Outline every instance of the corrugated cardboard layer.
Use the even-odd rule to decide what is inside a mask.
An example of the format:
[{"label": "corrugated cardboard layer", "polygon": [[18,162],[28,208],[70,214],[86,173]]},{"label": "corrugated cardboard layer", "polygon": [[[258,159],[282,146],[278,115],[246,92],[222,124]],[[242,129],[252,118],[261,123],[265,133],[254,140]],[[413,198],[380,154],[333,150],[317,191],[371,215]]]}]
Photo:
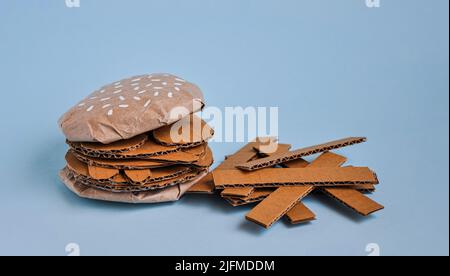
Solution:
[{"label": "corrugated cardboard layer", "polygon": [[212,173],[208,173],[206,176],[201,179],[187,191],[188,193],[205,194],[213,194],[215,190],[215,187],[213,181]]},{"label": "corrugated cardboard layer", "polygon": [[320,168],[329,167],[339,167],[343,165],[347,160],[347,158],[343,156],[330,152],[325,152],[315,159],[309,166],[310,167]]},{"label": "corrugated cardboard layer", "polygon": [[[90,167],[73,156],[70,151],[66,155],[67,167],[77,175],[81,175],[85,177],[89,180],[94,180],[99,183],[108,184],[117,184],[136,185],[138,186],[176,178],[182,175],[199,170],[186,165],[175,165],[168,167],[157,168],[152,171],[148,170],[126,170],[122,176],[118,178],[119,170],[113,170],[109,173],[109,169],[105,169],[97,167]],[[105,170],[105,173],[100,171]]]},{"label": "corrugated cardboard layer", "polygon": [[194,166],[202,168],[208,168],[213,164],[214,160],[212,150],[208,147],[206,147],[205,153],[196,161],[191,164],[194,165]]},{"label": "corrugated cardboard layer", "polygon": [[182,150],[178,147],[168,146],[164,146],[157,143],[151,139],[147,139],[144,144],[136,148],[132,148],[128,151],[113,152],[105,151],[95,150],[85,147],[83,143],[76,143],[68,141],[68,145],[75,151],[86,156],[97,158],[114,159],[119,159],[142,158],[146,158],[173,153]]},{"label": "corrugated cardboard layer", "polygon": [[147,142],[149,138],[148,134],[142,134],[126,140],[122,140],[109,144],[95,143],[91,142],[87,143],[81,142],[77,146],[84,149],[85,151],[99,154],[102,153],[119,153],[128,152],[139,148],[143,146]]},{"label": "corrugated cardboard layer", "polygon": [[249,171],[270,167],[283,163],[298,159],[302,157],[331,150],[364,142],[367,140],[365,137],[351,137],[318,145],[301,149],[291,152],[283,154],[279,154],[268,157],[258,160],[252,161],[245,163],[237,165],[238,168]]},{"label": "corrugated cardboard layer", "polygon": [[216,187],[222,188],[243,187],[269,187],[292,186],[304,185],[323,186],[349,185],[364,184],[378,184],[377,178],[374,172],[365,167],[339,168],[311,168],[269,168],[255,172],[246,172],[238,170],[217,170],[213,172],[214,179]]},{"label": "corrugated cardboard layer", "polygon": [[134,182],[136,183],[140,183],[152,177],[152,174],[150,169],[144,169],[142,170],[124,170],[125,175]]},{"label": "corrugated cardboard layer", "polygon": [[163,167],[170,166],[174,164],[173,162],[166,162],[149,160],[135,159],[129,159],[117,160],[100,158],[88,157],[78,153],[74,151],[70,151],[76,158],[84,163],[88,164],[92,166],[108,168],[115,169],[127,169],[131,170],[136,169],[153,169]]},{"label": "corrugated cardboard layer", "polygon": [[[229,156],[225,162],[225,166],[220,166],[216,169],[234,169],[235,165],[241,162],[247,161],[251,159],[256,157],[254,151],[260,155],[267,156],[274,154],[286,152],[291,148],[291,144],[278,144],[274,138],[268,137],[260,137],[255,140],[255,142],[250,143],[233,156]],[[246,197],[253,193],[254,189],[250,187],[245,188],[231,188],[223,190],[222,195],[225,196],[229,196]],[[266,152],[265,150],[274,148],[267,146],[270,140],[270,144],[276,144],[275,152]],[[263,141],[268,141],[264,144]]]},{"label": "corrugated cardboard layer", "polygon": [[288,144],[276,144],[276,146],[272,148],[273,147],[269,147],[259,144],[253,148],[261,157],[267,157],[276,154],[286,153],[287,152],[291,149],[292,145]]},{"label": "corrugated cardboard layer", "polygon": [[247,188],[230,188],[224,189],[221,193],[222,196],[227,197],[225,196],[234,197],[247,197],[253,193],[254,192],[254,188],[250,187],[245,187]]},{"label": "corrugated cardboard layer", "polygon": [[298,224],[308,222],[314,220],[315,220],[316,216],[312,211],[301,202],[298,202],[293,208],[286,213],[286,216],[291,223],[294,224]]},{"label": "corrugated cardboard layer", "polygon": [[166,188],[172,186],[189,182],[194,179],[199,175],[204,173],[204,171],[193,171],[179,176],[175,178],[154,182],[144,184],[140,185],[131,185],[128,183],[115,183],[95,180],[88,177],[81,175],[77,175],[74,171],[68,170],[77,182],[89,187],[93,187],[93,188],[117,193],[128,192],[139,192],[148,191]]},{"label": "corrugated cardboard layer", "polygon": [[358,213],[364,216],[367,216],[384,208],[383,206],[374,201],[362,194],[358,191],[353,189],[346,189],[338,188],[332,187],[334,188],[327,188],[323,189],[324,192]]},{"label": "corrugated cardboard layer", "polygon": [[67,169],[65,169],[60,172],[60,178],[66,186],[69,189],[79,196],[84,198],[107,201],[138,204],[145,203],[155,203],[173,201],[177,200],[193,185],[204,176],[204,174],[197,177],[190,182],[188,182],[163,189],[153,191],[126,193],[114,193],[89,187],[77,182]]},{"label": "corrugated cardboard layer", "polygon": [[[189,116],[182,119],[178,122],[172,125],[166,126],[153,131],[153,136],[157,142],[163,145],[170,146],[190,147],[191,146],[204,143],[214,136],[214,132],[202,119],[195,115]],[[183,140],[177,141],[172,140],[171,134],[172,130],[179,134],[181,139]],[[190,133],[183,133],[186,129]]]},{"label": "corrugated cardboard layer", "polygon": [[[323,191],[357,212],[365,216],[382,209],[385,208],[374,201],[363,195],[357,188],[365,188],[360,184],[359,187],[355,187],[355,189],[343,188],[329,187],[331,188],[324,188]],[[325,152],[310,164],[310,166],[315,167],[338,167],[342,165],[346,162],[347,158],[340,155],[329,152]]]},{"label": "corrugated cardboard layer", "polygon": [[103,167],[88,166],[88,172],[90,177],[97,180],[108,179],[112,178],[113,177],[118,174],[119,174],[119,170],[115,169],[101,168]]},{"label": "corrugated cardboard layer", "polygon": [[227,200],[231,205],[235,207],[249,204],[259,202],[263,200],[269,196],[275,190],[272,188],[263,188],[261,189],[255,189],[252,194],[251,194],[247,197],[241,198],[243,197],[237,197],[223,196],[223,198]]},{"label": "corrugated cardboard layer", "polygon": [[269,228],[272,224],[278,220],[283,216],[298,203],[301,199],[307,195],[313,190],[314,186],[302,186],[300,187],[283,187],[278,189],[270,195],[247,214],[246,219],[254,222],[264,227]]}]

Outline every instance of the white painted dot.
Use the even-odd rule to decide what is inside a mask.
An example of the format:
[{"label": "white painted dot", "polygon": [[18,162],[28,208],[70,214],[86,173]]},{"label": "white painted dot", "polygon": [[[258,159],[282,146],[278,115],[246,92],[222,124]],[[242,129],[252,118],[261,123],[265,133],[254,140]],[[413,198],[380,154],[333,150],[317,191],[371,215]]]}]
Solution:
[{"label": "white painted dot", "polygon": [[152,89],[159,90],[163,89],[163,87],[155,87]]},{"label": "white painted dot", "polygon": [[147,100],[145,104],[144,103],[144,107],[148,107],[150,105],[151,101],[152,100]]},{"label": "white painted dot", "polygon": [[126,100],[125,99],[125,97],[121,96],[119,96],[119,99],[122,101]]},{"label": "white painted dot", "polygon": [[136,96],[132,98],[136,100],[138,101],[142,100],[140,99],[142,98]]},{"label": "white painted dot", "polygon": [[118,94],[122,92],[122,90],[117,90],[112,93],[114,94]]},{"label": "white painted dot", "polygon": [[81,103],[77,106],[82,107],[86,105],[85,103]]},{"label": "white painted dot", "polygon": [[85,111],[89,112],[93,110],[94,108],[93,104],[92,106],[88,107],[89,108]]},{"label": "white painted dot", "polygon": [[140,87],[135,87],[134,90],[136,91],[140,90]]},{"label": "white painted dot", "polygon": [[124,105],[119,105],[120,108],[128,108],[129,106],[130,105],[122,104]]},{"label": "white painted dot", "polygon": [[167,82],[162,82],[163,87],[164,86],[167,86]]},{"label": "white painted dot", "polygon": [[131,86],[138,86],[140,84],[138,83],[132,83]]},{"label": "white painted dot", "polygon": [[177,91],[180,91],[180,88],[179,87],[175,87],[173,88]]},{"label": "white painted dot", "polygon": [[182,86],[184,84],[178,83],[174,83],[175,86]]},{"label": "white painted dot", "polygon": [[153,83],[150,83],[145,86],[148,87],[149,87],[153,85]]},{"label": "white painted dot", "polygon": [[115,89],[123,88],[123,85],[118,85],[114,87],[116,88]]},{"label": "white painted dot", "polygon": [[103,109],[107,108],[111,106],[111,104],[107,104],[102,107]]},{"label": "white painted dot", "polygon": [[115,86],[116,84],[116,86],[121,84],[120,80],[119,82],[114,83]]},{"label": "white painted dot", "polygon": [[155,92],[154,95],[154,96],[158,97],[156,96],[159,96],[159,92]]},{"label": "white painted dot", "polygon": [[102,94],[107,90],[103,89],[99,92]]},{"label": "white painted dot", "polygon": [[168,95],[169,98],[172,98],[173,97],[173,93],[171,92],[169,92]]},{"label": "white painted dot", "polygon": [[109,97],[104,98],[100,99],[101,102],[110,100],[112,98]]},{"label": "white painted dot", "polygon": [[184,83],[187,81],[183,80],[185,79],[175,78],[175,80],[180,82]]},{"label": "white painted dot", "polygon": [[112,116],[113,115],[113,111],[114,110],[110,109],[107,114],[108,116]]},{"label": "white painted dot", "polygon": [[131,82],[138,82],[142,79],[141,78],[138,78],[131,80]]},{"label": "white painted dot", "polygon": [[98,98],[99,97],[93,96],[95,97],[90,97],[91,100],[94,100]]},{"label": "white painted dot", "polygon": [[162,80],[160,79],[152,79],[153,82],[160,82]]},{"label": "white painted dot", "polygon": [[145,90],[138,92],[138,94],[142,94],[148,92]]}]

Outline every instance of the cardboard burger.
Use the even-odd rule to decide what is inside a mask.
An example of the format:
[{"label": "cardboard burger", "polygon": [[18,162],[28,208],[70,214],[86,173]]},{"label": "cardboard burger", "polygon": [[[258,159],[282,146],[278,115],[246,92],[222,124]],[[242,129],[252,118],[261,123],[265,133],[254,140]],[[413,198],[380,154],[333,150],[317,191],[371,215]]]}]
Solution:
[{"label": "cardboard burger", "polygon": [[60,178],[71,191],[84,198],[129,203],[152,203],[178,200],[182,195],[205,176],[213,162],[213,156],[207,142],[213,135],[213,130],[202,120],[194,114],[205,106],[202,93],[197,86],[173,75],[165,74],[152,74],[133,77],[105,86],[94,92],[63,115],[59,122],[70,148],[66,155],[67,166],[60,172]]}]

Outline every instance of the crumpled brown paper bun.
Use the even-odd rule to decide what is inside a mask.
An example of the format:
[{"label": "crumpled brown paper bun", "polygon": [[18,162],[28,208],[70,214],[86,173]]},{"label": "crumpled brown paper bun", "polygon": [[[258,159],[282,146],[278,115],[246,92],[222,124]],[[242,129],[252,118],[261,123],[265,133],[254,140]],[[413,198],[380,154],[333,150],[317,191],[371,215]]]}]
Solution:
[{"label": "crumpled brown paper bun", "polygon": [[[204,107],[204,100],[202,92],[196,85],[175,76],[167,74],[153,74],[133,77],[105,86],[94,92],[63,115],[59,121],[60,127],[69,141],[76,142],[98,142],[106,144],[134,137],[140,134],[148,132],[173,123],[179,120],[180,112],[185,116],[198,111]],[[172,113],[173,109],[178,112]]]},{"label": "crumpled brown paper bun", "polygon": [[113,193],[89,187],[76,182],[74,178],[70,174],[70,173],[66,167],[65,169],[61,170],[59,175],[64,184],[73,192],[79,196],[85,198],[106,201],[115,202],[140,204],[149,203],[156,203],[176,201],[194,185],[206,175],[206,172],[200,175],[192,181],[182,184],[175,185],[168,188],[152,191],[133,193]]}]

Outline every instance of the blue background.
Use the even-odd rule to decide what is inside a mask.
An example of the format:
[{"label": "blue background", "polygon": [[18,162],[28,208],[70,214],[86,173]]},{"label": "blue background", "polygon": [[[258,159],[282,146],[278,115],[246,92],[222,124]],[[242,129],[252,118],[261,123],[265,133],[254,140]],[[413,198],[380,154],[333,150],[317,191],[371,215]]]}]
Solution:
[{"label": "blue background", "polygon": [[[229,0],[155,1],[81,0],[81,8],[68,9],[63,0],[0,0],[0,17],[1,145],[0,255],[65,255],[65,245],[71,241],[80,244],[82,255],[228,255],[365,255],[366,243],[379,243],[382,255],[449,255],[449,88],[448,1],[381,0],[381,8],[367,8],[364,0],[335,1],[331,0]],[[57,125],[58,117],[88,93],[102,85],[128,76],[151,72],[172,72],[196,83],[204,90],[210,106],[278,106],[280,110],[280,140],[301,147],[353,135],[369,136],[369,143],[341,150],[353,165],[369,166],[378,172],[381,182],[378,192],[371,197],[387,206],[385,210],[369,218],[363,219],[323,196],[310,196],[305,203],[318,215],[318,220],[306,225],[293,227],[281,221],[268,231],[244,220],[250,207],[234,209],[218,198],[207,196],[186,196],[181,201],[170,204],[135,206],[97,202],[77,198],[60,183],[56,174],[64,164],[66,145]],[[240,148],[242,144],[216,142],[212,145],[217,161]]]}]

